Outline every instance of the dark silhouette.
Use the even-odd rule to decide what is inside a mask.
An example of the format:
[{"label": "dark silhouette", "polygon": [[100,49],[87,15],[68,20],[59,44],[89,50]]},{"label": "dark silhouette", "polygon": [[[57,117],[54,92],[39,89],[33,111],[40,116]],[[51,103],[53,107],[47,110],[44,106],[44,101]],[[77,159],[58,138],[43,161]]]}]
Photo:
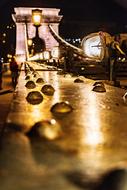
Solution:
[{"label": "dark silhouette", "polygon": [[121,41],[120,35],[116,35],[114,38],[114,39],[110,44],[108,48],[109,52],[109,79],[110,81],[114,81],[115,84],[116,81],[116,79],[117,75],[116,77],[117,72],[118,62],[118,58],[124,56],[125,56],[125,54],[122,50],[120,46],[120,39]]},{"label": "dark silhouette", "polygon": [[67,48],[66,51],[65,56],[65,60],[64,67],[65,71],[70,72],[72,70],[73,60],[74,62],[74,57],[73,50],[71,48]]},{"label": "dark silhouette", "polygon": [[12,86],[15,88],[17,84],[18,75],[19,69],[18,70],[18,65],[14,57],[13,57],[10,63],[10,67],[12,80]]},{"label": "dark silhouette", "polygon": [[121,47],[124,52],[126,55],[127,57],[127,39],[126,39],[122,41]]}]

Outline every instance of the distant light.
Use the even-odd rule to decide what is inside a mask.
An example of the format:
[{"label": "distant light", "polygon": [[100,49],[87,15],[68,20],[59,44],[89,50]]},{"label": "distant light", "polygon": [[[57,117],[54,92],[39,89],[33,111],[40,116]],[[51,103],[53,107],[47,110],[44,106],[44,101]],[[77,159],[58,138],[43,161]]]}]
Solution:
[{"label": "distant light", "polygon": [[28,39],[28,45],[31,46],[32,44],[32,39]]},{"label": "distant light", "polygon": [[8,59],[9,58],[12,58],[12,55],[11,54],[7,54]]},{"label": "distant light", "polygon": [[85,68],[83,67],[81,67],[81,70],[85,70]]},{"label": "distant light", "polygon": [[4,58],[1,58],[1,62],[3,63],[4,62]]},{"label": "distant light", "polygon": [[46,60],[50,59],[50,55],[49,51],[44,51],[43,54],[44,59]]},{"label": "distant light", "polygon": [[6,35],[6,33],[3,33],[4,38]]},{"label": "distant light", "polygon": [[59,52],[60,54],[59,49],[59,47],[56,46],[55,48],[54,46],[51,52],[51,56],[54,58],[59,58]]},{"label": "distant light", "polygon": [[42,10],[38,9],[34,9],[33,11],[32,9],[32,21],[35,26],[40,26],[40,25],[42,22]]}]

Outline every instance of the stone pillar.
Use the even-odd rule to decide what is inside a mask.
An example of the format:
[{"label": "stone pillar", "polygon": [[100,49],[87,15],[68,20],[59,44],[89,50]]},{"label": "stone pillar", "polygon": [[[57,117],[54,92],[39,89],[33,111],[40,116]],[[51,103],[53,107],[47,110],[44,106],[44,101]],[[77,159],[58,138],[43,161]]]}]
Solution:
[{"label": "stone pillar", "polygon": [[[32,19],[32,10],[37,8],[17,7],[19,8],[14,8],[15,14],[12,15],[12,17],[16,25],[16,55],[20,60],[18,61],[25,61],[26,59],[26,32],[29,39],[33,39],[31,38],[35,37],[35,27],[33,26]],[[58,42],[56,41],[50,32],[48,28],[48,24],[51,24],[55,31],[58,33],[59,29],[59,23],[61,20],[62,16],[58,15],[60,10],[61,9],[47,8],[40,8],[38,9],[42,9],[42,17],[43,19],[40,27],[39,28],[39,37],[45,40],[46,47],[46,51],[47,50],[51,51],[54,46],[59,46]],[[27,32],[26,30],[27,27]]]}]

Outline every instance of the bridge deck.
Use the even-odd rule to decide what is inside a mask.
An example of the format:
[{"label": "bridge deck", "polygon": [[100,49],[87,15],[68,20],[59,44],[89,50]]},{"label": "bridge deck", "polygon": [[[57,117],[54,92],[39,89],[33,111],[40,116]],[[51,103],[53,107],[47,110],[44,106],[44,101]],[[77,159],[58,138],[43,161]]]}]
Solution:
[{"label": "bridge deck", "polygon": [[[43,102],[38,105],[30,105],[26,100],[27,93],[31,91],[25,87],[26,80],[25,79],[24,71],[21,71],[18,84],[14,96],[10,112],[7,119],[7,123],[11,122],[21,126],[21,132],[11,131],[6,129],[3,140],[3,147],[1,151],[0,164],[0,182],[1,190],[18,190],[36,190],[34,189],[40,190],[44,189],[49,190],[79,190],[82,182],[83,184],[85,180],[92,180],[99,176],[104,172],[115,167],[126,167],[127,153],[126,154],[127,145],[126,141],[127,135],[127,116],[127,108],[122,98],[126,90],[110,86],[105,84],[106,92],[102,93],[92,91],[94,82],[83,77],[84,83],[74,83],[76,77],[72,77],[68,74],[64,76],[57,74],[57,71],[39,71],[40,76],[42,76],[47,83],[52,85],[55,89],[55,92],[53,96],[47,96],[43,94],[44,99]],[[58,139],[54,140],[43,139],[36,136],[32,137],[26,134],[36,122],[49,119],[55,119],[59,124],[61,132]],[[73,111],[61,117],[54,116],[50,110],[53,104],[61,101],[68,101],[73,108]],[[36,90],[40,91],[42,85],[37,85]]]}]

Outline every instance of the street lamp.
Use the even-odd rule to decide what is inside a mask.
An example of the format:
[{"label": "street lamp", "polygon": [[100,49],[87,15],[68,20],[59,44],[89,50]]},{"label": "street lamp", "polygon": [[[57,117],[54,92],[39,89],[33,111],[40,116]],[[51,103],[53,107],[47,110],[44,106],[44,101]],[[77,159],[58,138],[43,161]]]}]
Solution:
[{"label": "street lamp", "polygon": [[33,9],[32,12],[32,20],[33,24],[36,28],[36,34],[34,38],[32,39],[34,48],[34,54],[37,53],[41,52],[39,51],[44,51],[46,47],[45,45],[45,41],[39,37],[39,33],[38,29],[41,25],[42,21],[42,10],[38,9]]},{"label": "street lamp", "polygon": [[33,11],[32,9],[32,21],[34,25],[36,28],[36,36],[39,36],[38,28],[41,26],[42,20],[42,10],[38,9],[34,9]]}]

